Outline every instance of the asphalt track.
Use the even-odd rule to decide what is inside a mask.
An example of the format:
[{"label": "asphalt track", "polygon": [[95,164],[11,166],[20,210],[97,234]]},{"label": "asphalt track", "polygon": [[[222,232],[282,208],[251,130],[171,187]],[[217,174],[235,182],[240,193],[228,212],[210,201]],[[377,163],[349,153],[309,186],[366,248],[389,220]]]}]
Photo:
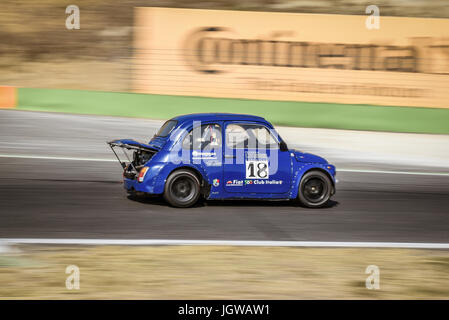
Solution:
[{"label": "asphalt track", "polygon": [[[291,202],[231,201],[207,201],[187,210],[168,207],[160,198],[128,199],[122,187],[120,166],[116,163],[105,142],[110,139],[131,137],[147,142],[161,122],[148,120],[1,110],[0,115],[0,238],[167,239],[324,241],[372,241],[449,243],[449,176],[442,176],[353,172],[339,172],[337,193],[328,207],[318,210],[302,208]],[[441,171],[441,168],[393,167],[385,163],[371,164],[371,168],[380,170],[423,171]],[[336,167],[364,167],[350,154],[347,161],[340,159]],[[329,159],[325,149],[319,153]]]}]

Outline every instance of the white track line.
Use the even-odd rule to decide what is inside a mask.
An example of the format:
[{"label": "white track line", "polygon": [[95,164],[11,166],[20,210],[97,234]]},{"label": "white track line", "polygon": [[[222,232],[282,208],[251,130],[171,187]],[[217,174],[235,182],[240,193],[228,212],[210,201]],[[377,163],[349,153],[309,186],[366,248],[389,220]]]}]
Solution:
[{"label": "white track line", "polygon": [[[449,172],[435,172],[401,171],[375,170],[363,169],[359,169],[341,168],[343,169],[337,168],[337,172],[361,173],[384,174],[398,174],[407,175],[442,176],[449,176]],[[118,160],[111,158],[110,159],[104,158],[94,158],[72,157],[46,156],[36,155],[20,155],[4,154],[0,154],[0,158],[15,158],[34,159],[57,160],[82,161],[105,162],[114,162]]]},{"label": "white track line", "polygon": [[449,176],[449,172],[425,172],[405,171],[397,171],[379,170],[375,170],[355,169],[341,169],[337,168],[337,173],[340,172],[361,173],[369,173],[392,174],[413,175],[418,175],[439,176]]},{"label": "white track line", "polygon": [[405,248],[428,249],[449,249],[449,243],[419,243],[397,242],[338,242],[316,241],[250,241],[228,240],[167,240],[163,239],[159,240],[155,239],[128,240],[124,239],[50,239],[28,238],[20,238],[16,239],[12,238],[0,238],[0,245],[25,244],[43,244],[76,245],[108,245],[155,246],[159,245],[176,246],[246,246],[269,247],[343,247],[366,248]]},{"label": "white track line", "polygon": [[94,158],[72,157],[66,157],[52,156],[30,155],[20,155],[4,154],[0,154],[0,158],[16,158],[33,159],[37,159],[56,160],[60,160],[81,161],[86,161],[107,162],[113,162],[117,161],[117,160],[113,158],[109,159],[103,158]]}]

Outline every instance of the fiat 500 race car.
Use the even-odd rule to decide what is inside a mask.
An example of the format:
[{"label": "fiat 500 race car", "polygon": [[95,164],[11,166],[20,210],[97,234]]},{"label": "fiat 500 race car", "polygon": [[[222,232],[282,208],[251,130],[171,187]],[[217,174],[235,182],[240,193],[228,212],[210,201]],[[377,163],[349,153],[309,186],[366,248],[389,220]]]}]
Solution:
[{"label": "fiat 500 race car", "polygon": [[[207,199],[246,199],[279,200],[296,199],[306,207],[320,207],[326,204],[335,191],[335,167],[321,157],[296,150],[289,149],[270,123],[261,117],[249,115],[217,113],[203,113],[178,116],[165,122],[148,144],[126,139],[115,140],[108,143],[123,167],[124,187],[131,194],[161,194],[169,204],[175,207],[189,207],[194,205],[201,196]],[[120,156],[117,147],[122,148],[124,155]]]}]

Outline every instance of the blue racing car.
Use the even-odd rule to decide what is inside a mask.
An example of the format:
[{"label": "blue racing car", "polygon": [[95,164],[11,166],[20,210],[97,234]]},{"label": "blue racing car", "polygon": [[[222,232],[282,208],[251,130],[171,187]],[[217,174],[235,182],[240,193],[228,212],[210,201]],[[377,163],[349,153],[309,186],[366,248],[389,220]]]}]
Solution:
[{"label": "blue racing car", "polygon": [[[165,200],[174,207],[191,207],[202,197],[206,199],[251,199],[278,200],[297,199],[305,207],[320,207],[326,204],[335,191],[335,167],[319,156],[290,149],[269,122],[259,116],[219,113],[205,113],[178,116],[165,122],[148,144],[128,139],[123,139],[107,142],[123,167],[124,187],[131,194],[162,194]],[[122,148],[125,157],[119,155],[117,147]]]}]

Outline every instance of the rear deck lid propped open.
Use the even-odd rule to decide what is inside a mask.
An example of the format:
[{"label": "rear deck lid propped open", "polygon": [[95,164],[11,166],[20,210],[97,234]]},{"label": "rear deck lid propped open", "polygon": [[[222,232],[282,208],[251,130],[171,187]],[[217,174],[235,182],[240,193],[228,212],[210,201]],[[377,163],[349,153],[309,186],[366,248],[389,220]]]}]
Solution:
[{"label": "rear deck lid propped open", "polygon": [[[134,140],[130,139],[119,139],[107,142],[107,143],[111,148],[117,159],[125,171],[123,176],[130,178],[135,178],[138,173],[143,167],[152,157],[155,154],[159,151],[159,149],[144,143],[138,142]],[[126,159],[122,160],[114,149],[116,147],[121,148]],[[130,156],[127,152],[127,150],[132,150],[132,155]]]},{"label": "rear deck lid propped open", "polygon": [[157,147],[146,144],[130,139],[117,139],[119,140],[115,140],[108,142],[107,143],[112,147],[119,147],[127,149],[133,149],[151,151],[156,152],[160,150]]}]

